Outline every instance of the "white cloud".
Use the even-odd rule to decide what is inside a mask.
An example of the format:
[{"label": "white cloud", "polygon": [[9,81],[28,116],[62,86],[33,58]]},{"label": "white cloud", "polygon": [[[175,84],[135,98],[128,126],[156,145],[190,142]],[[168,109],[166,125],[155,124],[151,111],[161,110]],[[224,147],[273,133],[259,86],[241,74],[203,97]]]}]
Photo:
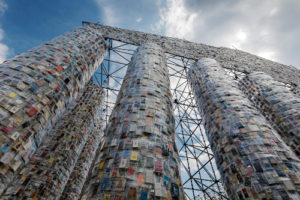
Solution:
[{"label": "white cloud", "polygon": [[142,17],[138,17],[136,20],[137,23],[140,23],[142,21]]},{"label": "white cloud", "polygon": [[226,44],[226,46],[237,49],[241,49],[242,46],[247,42],[248,36],[246,32],[241,29],[237,30],[235,34],[230,35],[226,36],[229,38],[227,38],[228,40],[228,44]]},{"label": "white cloud", "polygon": [[[164,7],[160,8],[160,21],[158,21],[155,27],[155,29],[164,29],[167,36],[176,37],[186,39],[193,39],[194,37],[194,31],[195,25],[199,25],[199,22],[201,25],[201,19],[197,18],[197,14],[197,13],[192,12],[192,13],[187,10],[184,6],[184,1],[182,0],[168,0],[166,6],[167,7]],[[196,19],[197,19],[197,23],[196,24]]]},{"label": "white cloud", "polygon": [[0,0],[0,16],[2,16],[4,14],[8,7],[6,3],[5,4],[4,0]]},{"label": "white cloud", "polygon": [[185,166],[187,169],[189,164],[189,166],[191,171],[195,171],[194,172],[198,170],[201,166],[201,164],[205,164],[209,159],[208,155],[207,154],[203,154],[198,157],[198,160],[192,158],[191,157],[188,161],[183,159],[182,162],[183,166],[181,166],[181,170],[184,171],[185,171],[185,170],[184,165]]},{"label": "white cloud", "polygon": [[5,44],[1,43],[0,44],[0,64],[6,60],[8,53],[9,49],[8,48]]},{"label": "white cloud", "polygon": [[112,7],[110,6],[105,6],[103,7],[104,15],[104,23],[112,26],[116,26],[117,25],[119,20],[117,19],[119,18],[115,17],[115,13]]},{"label": "white cloud", "polygon": [[104,13],[100,16],[100,19],[105,19],[101,22],[107,25],[114,26],[118,26],[120,21],[120,18],[117,16],[116,11],[109,2],[108,0],[95,0],[96,3],[100,11],[100,13]]},{"label": "white cloud", "polygon": [[270,11],[270,16],[271,16],[275,15],[278,11],[278,9],[279,8],[275,7]]},{"label": "white cloud", "polygon": [[272,60],[276,60],[277,56],[277,52],[275,52],[271,50],[265,50],[258,52],[258,53],[257,55],[264,58]]},{"label": "white cloud", "polygon": [[[4,33],[3,29],[0,28],[0,64],[4,61],[6,60],[8,53],[9,49],[8,46],[2,43],[1,42],[1,41],[4,37]],[[8,7],[6,3],[2,0],[0,0],[0,17],[4,14]]]},{"label": "white cloud", "polygon": [[244,41],[247,39],[247,35],[244,31],[240,30],[236,33],[236,36],[239,40]]},{"label": "white cloud", "polygon": [[160,5],[163,3],[157,3],[160,7],[160,18],[156,24],[156,28],[155,32],[174,37],[187,39],[191,41],[212,45],[239,49],[245,51],[276,61],[286,64],[292,64],[299,67],[300,59],[298,55],[300,42],[299,36],[300,32],[300,28],[299,23],[296,19],[300,18],[300,1],[294,0],[288,0],[284,1],[278,0],[268,0],[264,1],[254,0],[237,0],[219,1],[213,0],[209,1],[193,0],[167,0],[165,5]]}]

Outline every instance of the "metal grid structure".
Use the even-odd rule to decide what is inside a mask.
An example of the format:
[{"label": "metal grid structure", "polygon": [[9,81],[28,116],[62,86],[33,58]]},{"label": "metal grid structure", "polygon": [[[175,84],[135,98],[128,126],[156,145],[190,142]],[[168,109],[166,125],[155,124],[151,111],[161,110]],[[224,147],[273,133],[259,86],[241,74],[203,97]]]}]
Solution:
[{"label": "metal grid structure", "polygon": [[[220,176],[215,163],[214,157],[204,131],[202,124],[202,120],[197,109],[191,89],[187,81],[187,71],[194,60],[189,59],[169,54],[167,54],[167,62],[170,78],[176,124],[177,144],[181,161],[181,174],[183,186],[186,194],[186,199],[228,199],[221,183]],[[106,92],[105,108],[103,115],[107,124],[116,99],[132,55],[137,47],[129,44],[107,39],[107,43],[109,47],[109,52],[105,60],[98,69],[93,78],[95,82],[105,88]]]},{"label": "metal grid structure", "polygon": [[[225,72],[229,75],[233,77],[233,80],[237,82],[245,77],[248,73],[249,72],[241,72],[236,70],[230,69],[225,69]],[[287,88],[293,92],[294,92],[295,88],[296,90],[297,85],[290,83],[292,84],[286,83],[279,81],[280,82]]]}]

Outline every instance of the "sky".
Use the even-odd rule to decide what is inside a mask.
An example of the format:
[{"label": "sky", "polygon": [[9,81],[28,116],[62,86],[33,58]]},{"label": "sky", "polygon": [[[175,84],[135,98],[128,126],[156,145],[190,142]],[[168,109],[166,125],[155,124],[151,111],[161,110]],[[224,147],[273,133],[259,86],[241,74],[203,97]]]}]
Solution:
[{"label": "sky", "polygon": [[22,52],[49,40],[54,37],[80,26],[82,21],[99,22],[103,24],[175,37],[206,44],[238,49],[249,52],[274,61],[300,68],[300,58],[299,54],[300,46],[300,0],[177,0],[63,0],[53,0],[49,1],[41,0],[0,0],[0,63]]},{"label": "sky", "polygon": [[[199,43],[207,44],[219,47],[226,47],[243,50],[287,65],[291,65],[300,69],[300,0],[134,0],[19,0],[0,0],[0,63],[14,56],[64,33],[81,26],[81,21],[97,22],[112,26],[175,37]],[[199,157],[203,162],[206,158]],[[194,162],[192,166],[197,166]]]}]

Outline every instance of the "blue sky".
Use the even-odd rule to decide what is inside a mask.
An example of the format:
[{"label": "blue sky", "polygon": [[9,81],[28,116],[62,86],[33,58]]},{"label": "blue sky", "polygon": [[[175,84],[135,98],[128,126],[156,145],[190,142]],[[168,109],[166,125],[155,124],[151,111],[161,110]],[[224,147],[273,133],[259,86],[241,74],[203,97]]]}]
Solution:
[{"label": "blue sky", "polygon": [[[48,0],[0,0],[0,63],[20,53],[49,40],[63,33],[80,26],[82,21],[99,22],[103,24],[175,37],[206,44],[240,49],[269,59],[300,68],[300,11],[300,0],[294,0],[170,0]],[[197,166],[193,160],[192,167]],[[204,162],[206,157],[199,158]]]},{"label": "blue sky", "polygon": [[[139,2],[129,1],[103,1],[67,0],[69,1],[53,0],[49,1],[41,0],[0,0],[0,24],[2,39],[0,42],[8,47],[8,49],[3,58],[9,58],[30,48],[52,39],[52,38],[77,27],[81,26],[81,21],[85,21],[98,22],[113,25],[118,25],[125,28],[129,28],[139,30],[149,31],[148,24],[151,24],[158,20],[157,9],[155,5],[149,0]],[[128,11],[124,8],[130,6]]]},{"label": "blue sky", "polygon": [[0,0],[0,62],[41,43],[81,25],[82,20],[94,22],[99,22],[109,25],[125,28],[161,34],[186,39],[192,41],[218,46],[222,46],[244,50],[285,64],[300,67],[300,58],[299,54],[300,42],[300,28],[299,24],[300,14],[300,0],[228,0],[224,1],[214,0],[207,1],[201,0],[107,0],[53,0],[49,1],[41,0]]}]

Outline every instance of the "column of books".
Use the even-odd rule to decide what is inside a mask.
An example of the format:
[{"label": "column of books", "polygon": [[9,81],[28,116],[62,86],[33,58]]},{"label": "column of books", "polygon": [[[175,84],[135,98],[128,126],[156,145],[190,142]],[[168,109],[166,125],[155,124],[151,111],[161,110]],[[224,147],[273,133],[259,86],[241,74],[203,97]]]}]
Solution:
[{"label": "column of books", "polygon": [[88,139],[80,156],[77,161],[76,165],[73,170],[69,179],[64,189],[64,191],[60,198],[62,200],[75,200],[80,199],[84,185],[84,184],[88,182],[87,177],[88,179],[89,172],[93,162],[96,155],[96,152],[99,146],[101,138],[102,138],[103,134],[102,120],[100,119],[96,119],[94,127],[90,134],[89,133]]},{"label": "column of books", "polygon": [[4,191],[13,178],[24,166],[42,142],[44,137],[58,120],[69,104],[76,99],[80,90],[82,90],[100,64],[103,60],[107,52],[107,46],[100,32],[95,29],[86,27],[73,30],[46,43],[18,55],[0,65],[0,154],[0,195]]},{"label": "column of books", "polygon": [[299,191],[300,178],[299,174],[300,170],[300,163],[298,158],[282,140],[277,132],[262,114],[257,110],[244,93],[240,90],[238,85],[215,60],[204,58],[195,63],[189,71],[188,76],[194,92],[199,110],[203,116],[205,129],[209,140],[226,190],[230,199],[300,199]]},{"label": "column of books", "polygon": [[77,161],[87,141],[90,134],[95,128],[94,121],[102,106],[103,93],[103,89],[90,81],[82,95],[70,112],[67,112],[55,126],[54,128],[45,138],[39,149],[33,155],[29,162],[20,172],[16,177],[3,195],[1,199],[58,199],[63,191],[65,186],[76,163],[80,165]]},{"label": "column of books", "polygon": [[244,77],[239,83],[240,88],[247,94],[248,98],[251,99],[254,104],[263,114],[268,119],[284,140],[292,149],[296,153],[299,158],[300,154],[300,98],[295,94],[284,84],[274,80],[272,77],[262,72],[253,72]]},{"label": "column of books", "polygon": [[174,119],[169,85],[170,85],[166,60],[163,50],[158,46],[154,44],[144,44],[139,47],[133,56],[130,63],[120,91],[117,100],[115,107],[110,117],[109,123],[104,135],[104,141],[101,145],[99,154],[96,159],[90,180],[87,194],[89,194],[88,199],[120,200],[125,199],[129,200],[138,199],[144,200],[151,199],[185,199],[182,188],[180,177],[180,163],[176,143]]}]

